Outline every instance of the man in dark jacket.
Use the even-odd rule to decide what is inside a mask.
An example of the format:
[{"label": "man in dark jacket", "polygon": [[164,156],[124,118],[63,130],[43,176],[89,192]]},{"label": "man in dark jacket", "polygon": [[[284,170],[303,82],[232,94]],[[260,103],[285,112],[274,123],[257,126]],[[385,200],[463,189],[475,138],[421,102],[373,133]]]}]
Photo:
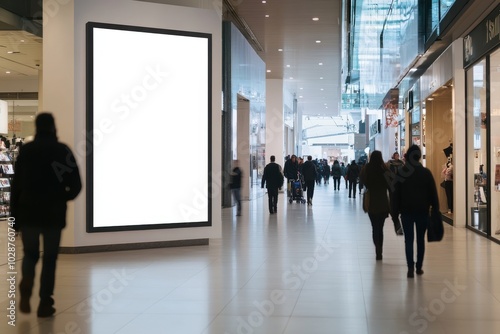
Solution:
[{"label": "man in dark jacket", "polygon": [[307,190],[307,203],[308,205],[312,205],[312,201],[314,193],[314,189],[316,180],[318,173],[315,165],[312,161],[312,156],[308,156],[306,161],[303,165],[302,169],[306,186]]},{"label": "man in dark jacket", "polygon": [[[416,145],[412,145],[408,150],[406,154],[406,164],[398,170],[398,178],[395,183],[395,191],[392,199],[393,213],[400,213],[404,232],[406,257],[408,269],[407,278],[413,278],[415,269],[418,276],[424,273],[422,268],[425,250],[425,241],[424,239],[427,226],[430,208],[433,210],[439,210],[439,202],[435,182],[430,170],[422,166],[420,162],[421,154],[420,148]],[[414,260],[414,225],[416,229],[417,251],[417,260],[415,264]]]},{"label": "man in dark jacket", "polygon": [[40,113],[35,120],[36,134],[34,141],[24,145],[21,149],[15,165],[15,173],[12,185],[11,208],[12,215],[15,219],[15,229],[21,232],[24,254],[22,265],[22,279],[20,285],[20,311],[28,314],[31,310],[29,301],[31,296],[34,283],[35,267],[40,255],[39,250],[40,236],[43,236],[43,263],[40,281],[40,302],[37,312],[38,317],[51,317],[55,312],[53,296],[54,291],[56,262],[59,250],[61,231],[66,226],[66,217],[67,201],[72,200],[79,194],[82,186],[78,167],[70,148],[57,141],[55,123],[52,115],[48,113]]},{"label": "man in dark jacket", "polygon": [[281,171],[281,166],[275,162],[275,157],[273,154],[270,158],[270,163],[265,166],[262,178],[261,186],[263,189],[265,184],[267,189],[269,202],[269,210],[270,214],[277,213],[278,191],[283,185],[284,179],[283,175]]}]

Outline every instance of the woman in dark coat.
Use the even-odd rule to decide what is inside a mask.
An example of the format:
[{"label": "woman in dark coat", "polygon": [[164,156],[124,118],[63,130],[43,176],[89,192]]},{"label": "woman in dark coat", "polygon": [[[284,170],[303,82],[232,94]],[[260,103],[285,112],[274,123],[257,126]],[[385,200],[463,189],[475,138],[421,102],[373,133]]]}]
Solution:
[{"label": "woman in dark coat", "polygon": [[349,198],[351,198],[351,191],[352,193],[352,197],[356,199],[356,189],[358,181],[359,174],[360,172],[359,167],[356,163],[354,159],[347,169],[347,179],[349,183]]},{"label": "woman in dark coat", "polygon": [[360,178],[369,192],[369,199],[368,213],[372,226],[372,235],[376,253],[376,260],[382,260],[383,234],[383,229],[385,220],[388,216],[390,209],[389,201],[388,197],[389,185],[386,179],[386,175],[389,171],[383,159],[380,151],[373,151],[371,154],[369,163],[365,165],[361,172]]},{"label": "woman in dark coat", "polygon": [[339,163],[338,160],[335,160],[331,170],[332,178],[333,176],[334,186],[334,190],[340,190],[340,180],[342,175],[342,171]]}]

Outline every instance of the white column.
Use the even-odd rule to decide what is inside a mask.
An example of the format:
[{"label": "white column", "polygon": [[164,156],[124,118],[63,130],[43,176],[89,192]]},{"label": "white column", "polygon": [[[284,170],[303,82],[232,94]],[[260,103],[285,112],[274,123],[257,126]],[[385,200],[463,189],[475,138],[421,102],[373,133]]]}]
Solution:
[{"label": "white column", "polygon": [[[454,182],[453,196],[454,202],[453,204],[454,226],[459,227],[465,227],[466,223],[466,218],[468,214],[466,203],[467,196],[466,189],[466,182],[459,182],[459,180],[467,180],[466,169],[467,164],[466,147],[467,140],[466,133],[466,98],[465,93],[466,89],[465,74],[463,67],[463,41],[461,38],[452,43],[454,88],[453,91],[453,116],[453,177],[456,182]],[[474,152],[468,152],[471,156]]]},{"label": "white column", "polygon": [[[85,173],[85,153],[78,154],[77,146],[86,147],[78,144],[75,135],[75,88],[74,35],[74,1],[67,1],[62,5],[55,6],[53,0],[43,0],[44,11],[43,34],[43,73],[39,90],[40,110],[53,113],[55,119],[58,139],[69,146],[75,153],[81,176],[84,181]],[[75,217],[75,201],[68,202],[67,223],[66,231],[62,234],[61,246],[73,246],[75,242],[75,225],[80,224],[85,225],[84,219]],[[82,192],[76,201],[83,202],[86,193]]]},{"label": "white column", "polygon": [[266,84],[266,160],[268,164],[270,155],[275,155],[277,163],[283,167],[285,153],[284,140],[284,127],[283,96],[283,79],[267,79]]}]

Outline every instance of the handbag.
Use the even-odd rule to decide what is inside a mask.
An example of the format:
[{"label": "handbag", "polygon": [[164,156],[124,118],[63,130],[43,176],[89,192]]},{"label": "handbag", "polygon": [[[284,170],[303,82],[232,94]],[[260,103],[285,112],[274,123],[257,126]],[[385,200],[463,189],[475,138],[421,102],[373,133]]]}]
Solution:
[{"label": "handbag", "polygon": [[436,242],[441,241],[444,235],[444,228],[441,213],[437,210],[432,210],[428,218],[427,234],[427,238],[428,242]]},{"label": "handbag", "polygon": [[363,194],[363,211],[366,213],[368,213],[369,209],[370,199],[370,194],[368,188]]}]

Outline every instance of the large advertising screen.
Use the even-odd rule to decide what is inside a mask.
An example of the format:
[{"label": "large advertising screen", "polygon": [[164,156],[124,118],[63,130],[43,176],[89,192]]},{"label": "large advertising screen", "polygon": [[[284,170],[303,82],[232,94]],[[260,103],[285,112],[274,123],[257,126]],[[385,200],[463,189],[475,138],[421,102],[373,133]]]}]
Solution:
[{"label": "large advertising screen", "polygon": [[87,93],[87,232],[94,232],[183,227],[207,226],[211,225],[210,177],[211,171],[211,34],[88,22],[87,27]]}]

